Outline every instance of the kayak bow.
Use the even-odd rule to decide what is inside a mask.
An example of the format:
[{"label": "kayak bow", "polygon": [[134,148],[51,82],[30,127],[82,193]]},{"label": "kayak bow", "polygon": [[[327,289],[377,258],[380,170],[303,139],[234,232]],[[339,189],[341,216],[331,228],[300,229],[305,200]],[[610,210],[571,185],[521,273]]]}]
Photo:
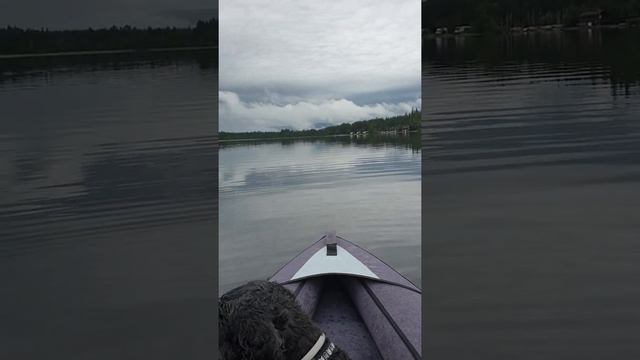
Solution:
[{"label": "kayak bow", "polygon": [[299,254],[281,268],[270,280],[283,285],[291,291],[302,308],[325,332],[333,342],[347,352],[352,359],[387,359],[392,360],[421,359],[421,290],[392,268],[370,253],[355,244],[337,236],[333,232],[327,234]]}]

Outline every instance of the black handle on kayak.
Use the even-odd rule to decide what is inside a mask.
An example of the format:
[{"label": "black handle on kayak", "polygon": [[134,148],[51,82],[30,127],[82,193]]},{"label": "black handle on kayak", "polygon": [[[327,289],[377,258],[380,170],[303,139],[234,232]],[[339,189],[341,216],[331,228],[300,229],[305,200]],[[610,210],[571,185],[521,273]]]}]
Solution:
[{"label": "black handle on kayak", "polygon": [[326,255],[329,256],[337,256],[337,244],[336,233],[335,231],[331,231],[326,233],[326,247],[327,251]]}]

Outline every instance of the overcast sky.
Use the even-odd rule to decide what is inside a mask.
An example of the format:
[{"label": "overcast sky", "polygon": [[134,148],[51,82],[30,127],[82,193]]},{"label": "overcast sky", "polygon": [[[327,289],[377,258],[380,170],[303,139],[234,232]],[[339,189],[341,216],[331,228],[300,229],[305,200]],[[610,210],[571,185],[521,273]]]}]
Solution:
[{"label": "overcast sky", "polygon": [[111,0],[107,1],[99,0],[0,0],[0,27],[15,26],[32,28],[69,29],[110,27],[112,25],[131,25],[141,27],[189,26],[199,19],[205,20],[215,16],[218,0]]},{"label": "overcast sky", "polygon": [[267,1],[247,0],[221,0],[220,5],[220,71],[219,110],[221,131],[276,130],[284,128],[302,129],[317,128],[333,124],[402,114],[420,106],[421,58],[421,0],[370,0],[364,1],[352,0],[310,1],[286,0]]}]

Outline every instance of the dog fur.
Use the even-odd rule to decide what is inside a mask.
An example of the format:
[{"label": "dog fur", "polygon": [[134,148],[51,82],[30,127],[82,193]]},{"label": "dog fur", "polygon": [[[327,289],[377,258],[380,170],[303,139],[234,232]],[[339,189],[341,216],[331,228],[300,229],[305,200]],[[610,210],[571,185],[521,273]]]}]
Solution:
[{"label": "dog fur", "polygon": [[[219,302],[219,348],[221,359],[226,360],[300,360],[311,348],[322,334],[322,330],[317,327],[302,310],[295,300],[293,294],[281,285],[265,281],[254,281],[234,289],[223,295]],[[347,354],[336,346],[330,360],[349,360]]]}]

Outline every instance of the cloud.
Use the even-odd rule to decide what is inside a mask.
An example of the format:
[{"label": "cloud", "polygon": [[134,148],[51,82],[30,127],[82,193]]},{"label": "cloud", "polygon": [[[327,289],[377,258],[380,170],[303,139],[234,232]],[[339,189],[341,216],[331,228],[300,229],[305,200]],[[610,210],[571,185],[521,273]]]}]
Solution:
[{"label": "cloud", "polygon": [[317,101],[299,101],[294,103],[280,104],[269,102],[244,102],[237,93],[226,91],[219,91],[220,130],[232,132],[249,131],[275,131],[285,128],[298,130],[316,128],[344,123],[381,117],[388,117],[403,114],[421,106],[421,101],[419,97],[411,101],[395,103],[378,103],[366,105],[358,105],[352,101],[343,98],[337,99],[329,99]]},{"label": "cloud", "polygon": [[421,69],[421,3],[415,0],[379,1],[341,1],[303,2],[295,0],[282,0],[270,2],[268,6],[254,0],[223,0],[220,4],[220,86],[224,89],[283,86],[332,88],[343,93],[374,91],[391,87],[403,87],[408,84],[419,85]]},{"label": "cloud", "polygon": [[[267,111],[284,111],[289,116],[276,118],[249,111],[246,116],[256,116],[233,123],[262,124],[261,128],[279,128],[291,122],[291,127],[310,126],[323,119],[361,119],[367,114],[379,116],[384,108],[389,113],[393,113],[392,108],[403,103],[413,103],[420,95],[421,69],[421,2],[416,0],[376,1],[348,0],[309,1],[281,0],[264,3],[253,0],[222,0],[220,4],[220,73],[219,82],[221,91],[237,94],[250,109],[260,107]],[[305,119],[294,119],[299,114]]]}]

